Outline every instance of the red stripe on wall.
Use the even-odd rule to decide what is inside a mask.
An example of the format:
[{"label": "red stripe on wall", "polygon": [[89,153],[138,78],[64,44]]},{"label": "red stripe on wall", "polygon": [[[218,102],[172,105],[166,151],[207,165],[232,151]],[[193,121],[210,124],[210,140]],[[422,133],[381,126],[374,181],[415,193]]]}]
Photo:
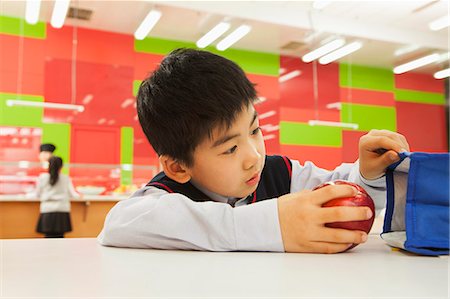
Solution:
[{"label": "red stripe on wall", "polygon": [[340,121],[340,112],[337,110],[318,110],[317,112],[313,109],[298,109],[287,107],[280,107],[280,120],[282,121],[303,122],[307,122],[312,119],[316,119],[316,114],[320,120],[333,121]]},{"label": "red stripe on wall", "polygon": [[304,146],[300,146],[286,145],[280,144],[280,154],[285,155],[289,158],[294,160],[298,160],[302,165],[307,161],[311,161],[316,165],[322,168],[329,169],[334,169],[342,163],[342,148],[328,147]]},{"label": "red stripe on wall", "polygon": [[438,80],[433,78],[432,74],[411,73],[409,72],[399,75],[395,75],[395,87],[399,89],[406,89],[420,91],[429,92],[444,93],[444,86],[445,82],[442,80]]},{"label": "red stripe on wall", "polygon": [[363,104],[368,105],[391,106],[395,106],[395,97],[393,92],[385,92],[369,90],[364,89],[348,88],[340,88],[340,98],[341,102]]}]

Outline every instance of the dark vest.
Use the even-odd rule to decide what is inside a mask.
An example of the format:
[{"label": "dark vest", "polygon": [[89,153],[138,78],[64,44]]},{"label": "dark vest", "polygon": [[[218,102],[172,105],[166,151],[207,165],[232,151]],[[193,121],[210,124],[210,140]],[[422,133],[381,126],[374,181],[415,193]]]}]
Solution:
[{"label": "dark vest", "polygon": [[[248,197],[252,197],[248,202],[250,203],[278,197],[286,194],[290,192],[291,177],[292,171],[292,163],[287,157],[277,156],[266,156],[265,166],[261,174],[261,179],[255,192]],[[212,201],[210,198],[190,183],[181,184],[167,177],[164,172],[161,172],[152,179],[146,186],[150,186],[165,190],[170,193],[180,193],[197,202],[208,201]]]}]

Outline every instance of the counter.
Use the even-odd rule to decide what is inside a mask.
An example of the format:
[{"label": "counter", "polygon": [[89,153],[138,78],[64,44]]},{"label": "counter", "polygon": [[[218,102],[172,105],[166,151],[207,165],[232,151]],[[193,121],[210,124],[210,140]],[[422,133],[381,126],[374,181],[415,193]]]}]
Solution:
[{"label": "counter", "polygon": [[[44,236],[34,231],[39,217],[39,209],[40,201],[36,198],[30,198],[24,195],[0,195],[0,239],[21,238],[39,238]],[[73,231],[64,235],[69,238],[90,237],[96,237],[102,229],[105,217],[111,208],[120,200],[128,198],[128,196],[86,195],[81,199],[71,200],[71,218]]]},{"label": "counter", "polygon": [[367,242],[346,253],[334,254],[299,254],[248,252],[229,252],[225,253],[114,248],[100,246],[95,239],[56,239],[4,240],[0,241],[2,273],[2,297],[53,298],[73,297],[80,298],[155,298],[238,298],[246,297],[261,298],[402,298],[448,298],[449,275],[448,256],[440,257],[419,256],[401,251],[393,250],[377,235],[370,235]]}]

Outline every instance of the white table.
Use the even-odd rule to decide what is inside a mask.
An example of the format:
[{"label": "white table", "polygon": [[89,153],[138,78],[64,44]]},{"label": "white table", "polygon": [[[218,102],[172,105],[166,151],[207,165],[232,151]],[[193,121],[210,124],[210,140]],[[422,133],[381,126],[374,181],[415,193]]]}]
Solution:
[{"label": "white table", "polygon": [[448,257],[433,257],[419,256],[399,251],[393,251],[377,235],[370,235],[367,243],[345,253],[331,255],[248,252],[231,252],[225,253],[182,251],[165,251],[142,249],[128,249],[103,247],[97,244],[95,239],[35,239],[1,240],[1,298],[16,297],[48,298],[77,297],[119,297],[123,298],[144,297],[222,298],[227,297],[281,298],[286,297],[338,297],[342,298],[359,297],[448,298],[449,278]]}]

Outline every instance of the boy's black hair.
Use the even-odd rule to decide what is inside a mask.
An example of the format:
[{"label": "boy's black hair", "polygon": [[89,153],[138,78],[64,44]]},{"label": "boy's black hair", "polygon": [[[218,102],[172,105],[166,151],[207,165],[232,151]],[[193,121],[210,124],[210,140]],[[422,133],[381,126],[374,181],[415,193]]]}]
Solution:
[{"label": "boy's black hair", "polygon": [[193,165],[193,153],[196,147],[207,137],[211,138],[212,130],[217,127],[222,128],[229,128],[237,115],[240,112],[256,99],[256,92],[253,84],[249,81],[244,72],[237,64],[225,58],[206,51],[191,49],[176,49],[163,59],[159,67],[146,79],[141,83],[137,97],[137,107],[139,120],[144,133],[158,155],[167,155],[189,167]]}]

